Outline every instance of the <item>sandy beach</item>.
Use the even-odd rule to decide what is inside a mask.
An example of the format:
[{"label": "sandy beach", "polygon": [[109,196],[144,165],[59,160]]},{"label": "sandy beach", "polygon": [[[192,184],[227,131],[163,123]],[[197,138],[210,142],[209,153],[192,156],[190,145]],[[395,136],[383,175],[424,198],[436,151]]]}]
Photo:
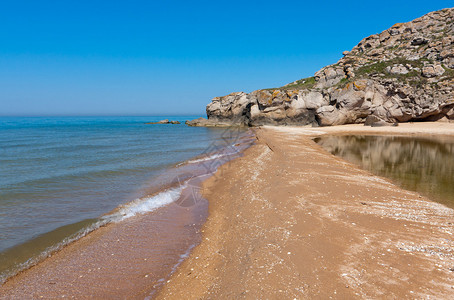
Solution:
[{"label": "sandy beach", "polygon": [[258,144],[246,151],[244,156],[222,167],[215,176],[204,183],[204,194],[209,201],[209,217],[203,228],[203,241],[170,279],[158,295],[159,299],[239,298],[254,299],[260,298],[283,299],[322,298],[449,298],[454,292],[454,243],[452,235],[454,231],[454,211],[412,192],[401,189],[386,179],[375,176],[328,153],[312,141],[312,137],[324,134],[345,134],[349,133],[374,134],[454,134],[454,124],[416,123],[390,127],[371,128],[360,125],[351,125],[322,128],[268,127],[256,130]]},{"label": "sandy beach", "polygon": [[335,1],[311,4],[303,1],[261,2],[231,0],[227,2],[151,1],[28,1],[5,1],[2,10],[0,94],[0,300],[77,299],[203,300],[208,299],[445,299],[454,300],[454,9],[452,1],[421,1],[412,5],[401,1],[350,3]]},{"label": "sandy beach", "polygon": [[[215,175],[203,183],[203,195],[208,201],[208,216],[203,226],[196,223],[203,214],[203,208],[160,210],[151,219],[145,214],[139,222],[130,219],[125,225],[102,228],[66,248],[37,266],[8,281],[0,290],[0,299],[35,298],[93,298],[142,299],[149,295],[158,299],[243,298],[293,299],[310,298],[449,298],[454,292],[454,210],[429,200],[414,192],[403,190],[387,179],[373,175],[327,152],[313,141],[314,137],[326,134],[379,134],[454,135],[454,124],[430,123],[414,123],[391,127],[366,127],[359,124],[321,128],[295,127],[264,127],[256,129],[256,144],[245,151],[244,155],[220,167]],[[166,237],[165,232],[183,230],[191,236],[201,229],[202,241],[183,262],[163,286],[157,280],[173,267],[170,259],[163,268],[156,268],[156,261],[165,263],[167,259],[154,260],[147,249],[158,241],[162,245],[160,254],[165,253],[167,245],[172,243],[171,237]],[[161,225],[161,235],[146,234]],[[159,274],[150,274],[150,268],[161,270]],[[195,238],[191,238],[181,247],[188,247]],[[176,217],[180,222],[169,224]],[[94,253],[99,253],[94,257],[87,258]]]}]

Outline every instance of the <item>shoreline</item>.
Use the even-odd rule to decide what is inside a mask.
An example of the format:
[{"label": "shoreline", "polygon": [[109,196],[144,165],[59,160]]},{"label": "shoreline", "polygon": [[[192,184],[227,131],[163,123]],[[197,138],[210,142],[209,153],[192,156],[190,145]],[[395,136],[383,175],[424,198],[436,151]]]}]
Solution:
[{"label": "shoreline", "polygon": [[209,215],[202,228],[203,240],[192,252],[157,295],[157,299],[248,298],[282,297],[287,298],[328,298],[425,297],[429,296],[442,297],[451,294],[454,288],[454,242],[452,238],[454,210],[411,191],[400,188],[389,179],[374,175],[329,153],[311,139],[324,134],[413,135],[454,135],[454,124],[426,123],[415,123],[397,127],[378,128],[355,125],[315,128],[265,126],[257,131],[258,143],[245,151],[245,155],[222,167],[218,175],[204,182],[203,196],[209,201]]},{"label": "shoreline", "polygon": [[39,262],[9,278],[0,288],[0,299],[76,297],[116,297],[120,295],[143,299],[151,294],[155,288],[161,286],[166,278],[170,275],[192,248],[200,242],[200,229],[206,217],[207,203],[205,199],[199,199],[196,204],[185,207],[175,202],[159,207],[150,212],[129,218],[117,223],[109,223],[66,245]]},{"label": "shoreline", "polygon": [[[301,197],[301,184],[308,175],[311,179],[318,174],[310,168],[301,174],[291,174],[299,163],[285,165],[287,151],[308,148],[302,157],[321,156],[335,162],[338,173],[347,169],[360,174],[357,184],[362,185],[364,178],[388,192],[395,189],[407,198],[418,201],[419,209],[432,212],[438,222],[445,222],[443,206],[412,192],[397,187],[388,180],[369,173],[328,153],[311,140],[318,136],[328,134],[409,134],[426,135],[440,132],[440,123],[421,123],[412,129],[410,124],[400,127],[373,128],[359,125],[314,128],[300,127],[278,127],[266,126],[256,129],[256,144],[246,149],[242,155],[221,166],[215,174],[202,182],[204,199],[208,199],[208,216],[205,223],[199,223],[196,230],[201,232],[201,242],[197,246],[189,245],[187,258],[182,257],[174,267],[168,282],[161,280],[154,289],[145,270],[144,276],[129,278],[141,282],[141,288],[123,285],[123,293],[133,298],[155,297],[159,299],[169,299],[209,297],[243,297],[248,298],[265,297],[271,295],[289,297],[357,297],[380,296],[367,290],[353,291],[368,283],[357,274],[351,275],[347,266],[341,275],[333,276],[332,272],[324,270],[333,268],[343,251],[359,249],[347,249],[339,240],[333,243],[330,239],[337,239],[339,235],[354,240],[358,244],[359,236],[348,228],[337,229],[333,232],[327,231],[328,236],[316,236],[318,224],[335,223],[326,210],[334,205],[325,200],[320,204],[317,198],[328,190],[319,182],[308,190],[313,192],[319,188],[313,199],[305,199],[307,191]],[[50,260],[60,262],[68,255],[69,248],[77,244],[78,250],[71,250],[74,256],[81,249],[99,241],[110,230],[108,225],[93,232],[58,252]],[[36,287],[40,292],[55,288],[57,280],[38,279],[39,271],[34,271]],[[20,280],[36,266],[19,274],[5,291],[10,292],[22,284]],[[396,208],[400,211],[407,209],[396,205],[393,201],[392,206],[381,208],[385,213],[380,218],[388,218]],[[442,273],[449,278],[444,284],[447,290],[454,288],[453,272]],[[104,295],[118,296],[118,288],[109,290],[110,284],[100,288]],[[415,296],[419,294],[409,294],[401,289],[390,294],[397,296]],[[355,216],[366,213],[360,210],[367,206],[360,203],[354,210]],[[444,255],[454,267],[454,253],[447,251]],[[273,184],[289,193],[268,191]],[[442,133],[454,136],[454,124]],[[84,286],[73,277],[72,288]],[[424,253],[410,247],[408,252],[412,255]],[[4,286],[0,286],[0,299],[12,296],[1,292]],[[85,297],[83,293],[73,289],[73,296]],[[258,223],[261,211],[265,210],[266,218]],[[248,189],[256,189],[256,195],[247,194]],[[118,274],[115,281],[120,282],[126,280]],[[294,240],[291,232],[295,229],[299,232]],[[247,231],[251,220],[255,230]],[[334,262],[322,262],[330,255]],[[417,283],[423,286],[425,281],[418,278]],[[260,199],[263,191],[269,199]],[[37,266],[45,271],[46,266],[41,263]],[[452,235],[453,225],[446,225]],[[124,260],[116,260],[118,265],[125,264]],[[336,291],[333,295],[325,291],[323,285],[329,291]],[[105,273],[101,273],[102,279],[107,283]],[[274,156],[279,156],[279,161],[273,161]],[[86,280],[85,285],[96,284]],[[305,213],[305,205],[311,211]],[[146,215],[160,214],[156,211]],[[289,285],[282,284],[285,278]],[[448,209],[448,213],[452,214],[454,210]],[[296,273],[289,270],[296,267]],[[408,221],[398,219],[398,223]],[[345,209],[352,209],[348,204]],[[362,216],[360,220],[367,223]],[[122,250],[127,251],[129,245]],[[342,207],[345,203],[336,205]]]},{"label": "shoreline", "polygon": [[[221,165],[240,155],[250,144],[251,138],[247,132],[239,134],[236,144],[226,144],[216,151],[198,155],[176,165],[154,180],[160,182],[167,182],[165,186],[158,185],[147,189],[149,196],[144,197],[145,202],[150,198],[155,198],[177,188],[181,190],[178,198],[169,203],[164,202],[145,213],[140,213],[135,207],[137,203],[130,202],[118,207],[106,215],[119,219],[119,222],[108,222],[76,240],[63,246],[38,262],[10,277],[0,287],[0,299],[39,297],[100,297],[126,297],[143,298],[152,296],[188,255],[192,248],[201,241],[200,229],[206,218],[208,202],[199,195],[201,181],[210,176]],[[113,283],[116,288],[110,288]]]},{"label": "shoreline", "polygon": [[[207,155],[228,143],[228,139],[223,136],[224,130],[190,128],[186,126],[145,126],[142,117],[95,117],[79,118],[61,117],[43,118],[30,119],[16,118],[4,124],[2,134],[5,142],[3,170],[7,172],[1,182],[0,205],[4,217],[0,223],[0,285],[19,271],[28,268],[52,253],[105,223],[122,218],[122,214],[134,214],[138,210],[149,211],[153,200],[161,204],[167,199],[147,199],[165,189],[179,174],[166,175],[169,169],[184,169],[190,173],[190,166],[175,166],[180,162]],[[17,129],[21,134],[15,135]]]}]

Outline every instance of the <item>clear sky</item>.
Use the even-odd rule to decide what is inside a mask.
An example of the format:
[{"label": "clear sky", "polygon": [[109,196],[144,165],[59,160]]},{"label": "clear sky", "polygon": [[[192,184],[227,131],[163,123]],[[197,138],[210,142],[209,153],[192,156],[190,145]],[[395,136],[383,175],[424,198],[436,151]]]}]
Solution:
[{"label": "clear sky", "polygon": [[249,92],[262,88],[277,87],[301,78],[308,77],[325,65],[337,62],[343,50],[349,50],[365,37],[383,31],[398,22],[406,22],[432,11],[453,6],[451,1],[346,1],[265,1],[232,0],[186,1],[155,0],[151,1],[42,0],[27,1],[0,1],[0,115],[133,115],[204,114],[206,105],[214,97],[237,91]]}]

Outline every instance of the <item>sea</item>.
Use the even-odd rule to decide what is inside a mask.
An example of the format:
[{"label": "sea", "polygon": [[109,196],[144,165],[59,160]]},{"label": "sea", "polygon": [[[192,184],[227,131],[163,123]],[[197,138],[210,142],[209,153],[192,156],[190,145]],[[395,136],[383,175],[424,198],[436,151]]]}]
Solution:
[{"label": "sea", "polygon": [[[240,152],[238,141],[245,133],[245,129],[190,127],[183,123],[200,116],[154,116],[150,117],[0,117],[0,285],[9,277],[50,255],[65,245],[110,222],[118,222],[124,219],[148,212],[177,200],[181,192],[181,185],[188,182],[190,178],[214,171],[226,161],[223,157],[232,157]],[[166,118],[182,124],[148,124]],[[187,168],[192,163],[198,163],[198,168]],[[208,167],[200,162],[210,163]]]}]

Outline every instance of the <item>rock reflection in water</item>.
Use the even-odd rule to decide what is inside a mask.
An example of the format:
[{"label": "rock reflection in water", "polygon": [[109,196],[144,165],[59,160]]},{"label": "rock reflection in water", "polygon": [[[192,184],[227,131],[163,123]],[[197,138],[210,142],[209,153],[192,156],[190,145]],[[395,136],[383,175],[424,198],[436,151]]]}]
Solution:
[{"label": "rock reflection in water", "polygon": [[362,167],[363,168],[381,176],[388,177],[407,189],[414,190],[448,206],[454,207],[454,137],[431,137],[385,136],[326,136],[314,140],[328,151]]}]

